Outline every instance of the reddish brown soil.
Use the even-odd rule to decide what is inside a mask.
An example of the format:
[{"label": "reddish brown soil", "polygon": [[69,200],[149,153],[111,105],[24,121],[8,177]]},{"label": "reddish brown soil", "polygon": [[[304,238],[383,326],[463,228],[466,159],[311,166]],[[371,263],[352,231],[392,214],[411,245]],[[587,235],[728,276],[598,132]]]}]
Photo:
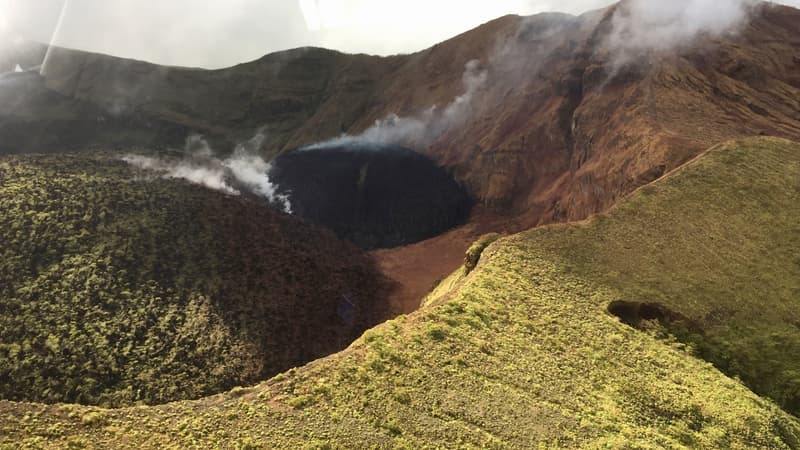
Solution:
[{"label": "reddish brown soil", "polygon": [[423,298],[443,279],[463,264],[466,251],[472,243],[482,235],[490,232],[513,233],[527,228],[527,223],[499,214],[479,205],[474,210],[468,223],[434,238],[407,246],[393,249],[384,249],[371,252],[383,274],[397,284],[389,296],[389,316],[411,313],[418,308]]}]

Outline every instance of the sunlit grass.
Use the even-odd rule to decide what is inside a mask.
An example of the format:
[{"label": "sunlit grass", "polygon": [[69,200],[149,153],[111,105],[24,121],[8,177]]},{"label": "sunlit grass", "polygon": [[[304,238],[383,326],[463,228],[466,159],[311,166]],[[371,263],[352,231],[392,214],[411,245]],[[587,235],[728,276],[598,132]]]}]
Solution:
[{"label": "sunlit grass", "polygon": [[[254,388],[196,402],[182,402],[159,407],[106,411],[70,406],[45,407],[0,402],[0,441],[9,445],[166,447],[298,448],[799,448],[800,422],[697,356],[697,351],[711,358],[722,344],[743,375],[769,369],[759,382],[770,380],[780,390],[763,389],[777,398],[791,383],[782,370],[797,366],[798,352],[777,353],[763,344],[777,338],[790,349],[799,331],[790,327],[797,314],[798,197],[800,176],[800,145],[786,141],[759,138],[721,146],[687,167],[632,195],[617,209],[582,224],[552,226],[501,239],[483,250],[478,267],[467,275],[462,268],[444,282],[420,311],[384,324],[368,332],[344,352],[281,375]],[[705,332],[686,345],[655,325],[646,332],[627,326],[605,311],[610,302],[619,300],[659,302],[699,322]]]}]

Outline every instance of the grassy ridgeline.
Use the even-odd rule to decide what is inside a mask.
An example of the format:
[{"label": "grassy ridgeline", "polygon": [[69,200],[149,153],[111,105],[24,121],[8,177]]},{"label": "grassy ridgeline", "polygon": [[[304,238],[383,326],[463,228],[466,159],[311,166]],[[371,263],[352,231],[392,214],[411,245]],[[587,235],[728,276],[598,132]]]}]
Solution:
[{"label": "grassy ridgeline", "polygon": [[[0,398],[48,402],[72,402],[118,406],[139,402],[156,403],[199,397],[257,381],[348,345],[361,331],[383,318],[378,303],[384,285],[368,257],[350,245],[340,242],[333,235],[268,208],[258,200],[230,197],[189,183],[148,177],[110,156],[11,156],[0,160]],[[356,305],[351,317],[341,317],[337,311],[344,295]]]},{"label": "grassy ridgeline", "polygon": [[609,215],[597,217],[587,225],[549,228],[529,233],[527,239],[532,247],[577,276],[614,290],[618,300],[662,305],[685,319],[666,326],[682,341],[694,345],[698,355],[710,361],[728,375],[740,378],[757,393],[770,397],[790,412],[800,415],[800,144],[779,139],[759,138],[723,144],[663,181],[642,188]]},{"label": "grassy ridgeline", "polygon": [[[41,406],[0,401],[1,442],[17,445],[149,447],[312,448],[421,448],[428,446],[495,448],[800,448],[800,424],[797,419],[698,357],[693,347],[664,337],[664,330],[653,324],[650,334],[630,327],[606,311],[611,301],[657,301],[701,324],[709,341],[726,340],[734,348],[749,348],[736,329],[741,323],[749,326],[755,343],[786,329],[794,316],[791,275],[797,270],[778,248],[796,247],[795,221],[800,144],[763,138],[725,145],[626,199],[618,209],[582,224],[546,227],[499,240],[484,251],[479,265],[465,277],[461,269],[416,313],[376,327],[343,352],[286,373],[253,388],[193,402],[180,402],[159,407],[106,410],[73,406]],[[789,367],[797,353],[785,353],[777,367]],[[724,310],[727,320],[715,320],[704,311]],[[770,277],[771,283],[760,283],[758,277]],[[763,367],[769,361],[763,359],[753,367]],[[757,346],[739,355],[754,354]]]}]

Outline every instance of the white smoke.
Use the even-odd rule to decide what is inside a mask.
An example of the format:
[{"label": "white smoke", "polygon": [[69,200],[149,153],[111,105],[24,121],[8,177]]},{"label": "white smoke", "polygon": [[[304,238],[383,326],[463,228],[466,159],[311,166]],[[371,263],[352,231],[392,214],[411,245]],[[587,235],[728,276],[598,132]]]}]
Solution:
[{"label": "white smoke", "polygon": [[435,105],[414,116],[408,117],[400,117],[395,114],[391,114],[385,118],[376,121],[374,125],[358,135],[344,135],[324,142],[305,147],[305,149],[314,149],[327,148],[345,145],[374,144],[386,144],[425,145],[430,143],[451,127],[462,123],[467,117],[472,108],[473,97],[485,85],[488,75],[487,71],[481,67],[480,61],[472,60],[467,63],[462,78],[464,93],[454,99],[441,110]]},{"label": "white smoke", "polygon": [[[736,31],[749,18],[751,10],[758,0],[623,0],[618,6],[612,18],[612,30],[606,42],[612,53],[614,72],[623,64],[639,56],[642,51],[673,49],[689,44],[701,35],[717,36]],[[376,120],[372,126],[357,135],[344,134],[339,137],[305,147],[305,149],[314,149],[369,144],[399,144],[413,146],[427,146],[448,130],[465,122],[472,111],[475,96],[487,84],[488,70],[478,59],[466,63],[462,78],[464,92],[442,108],[434,105],[416,114],[403,117],[393,113],[382,119]],[[520,60],[531,56],[522,53],[527,47],[517,45],[522,32],[527,33],[527,20],[523,20],[517,35],[508,43],[497,48],[487,60],[494,74],[504,69],[521,67]],[[542,16],[535,17],[538,28],[535,36],[537,41],[546,41],[562,32],[571,22],[568,15],[550,14],[551,21],[546,26],[542,26]],[[532,76],[533,68],[524,74]],[[502,81],[509,83],[514,81],[510,78]]]},{"label": "white smoke", "polygon": [[222,165],[230,170],[233,176],[237,181],[246,186],[254,193],[271,201],[280,203],[287,213],[291,213],[291,207],[288,199],[286,196],[278,194],[277,187],[270,180],[268,176],[271,166],[260,157],[237,152],[232,157],[222,161]]},{"label": "white smoke", "polygon": [[446,125],[449,126],[464,120],[472,107],[472,102],[475,95],[485,84],[488,78],[488,71],[481,68],[480,60],[471,60],[465,66],[465,70],[462,76],[462,81],[465,92],[446,107],[442,116]]},{"label": "white smoke", "polygon": [[122,159],[129,164],[144,170],[161,173],[166,178],[174,178],[183,179],[195,184],[199,184],[214,190],[220,191],[229,195],[240,195],[240,192],[228,183],[226,171],[221,167],[214,167],[194,161],[193,158],[171,161],[158,158],[139,155],[128,155],[122,158]]},{"label": "white smoke", "polygon": [[613,29],[608,41],[610,48],[618,53],[617,57],[624,60],[630,58],[633,53],[640,51],[673,49],[689,44],[699,36],[704,34],[717,36],[734,31],[748,19],[751,7],[757,2],[753,0],[675,0],[663,1],[641,0],[631,0],[620,3],[613,18]]},{"label": "white smoke", "polygon": [[234,196],[241,195],[241,191],[233,185],[240,186],[274,204],[279,205],[284,212],[292,213],[289,197],[278,193],[277,186],[270,181],[269,176],[271,165],[258,156],[251,154],[253,146],[258,146],[265,137],[260,133],[248,143],[238,145],[230,157],[223,159],[217,158],[206,140],[197,135],[188,136],[185,147],[186,156],[178,159],[159,158],[139,155],[127,155],[121,159],[129,164],[140,169],[158,174],[165,178],[177,178]]}]

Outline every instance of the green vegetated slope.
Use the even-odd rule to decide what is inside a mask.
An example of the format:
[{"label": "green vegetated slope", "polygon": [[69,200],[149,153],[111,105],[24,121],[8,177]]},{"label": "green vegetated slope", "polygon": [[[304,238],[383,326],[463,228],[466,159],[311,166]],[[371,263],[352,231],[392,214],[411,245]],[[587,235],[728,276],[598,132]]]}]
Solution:
[{"label": "green vegetated slope", "polygon": [[[789,340],[796,278],[796,224],[800,144],[769,138],[728,143],[626,200],[616,210],[582,224],[547,227],[502,239],[486,248],[477,267],[464,277],[463,271],[447,280],[453,290],[436,294],[420,311],[373,328],[343,352],[289,371],[257,386],[195,401],[113,410],[63,405],[47,406],[0,401],[0,441],[9,446],[183,447],[266,448],[539,448],[800,448],[800,421],[695,355],[697,350],[670,337],[656,322],[635,330],[607,312],[608,305],[620,299],[658,301],[699,324],[708,342],[728,342],[739,367],[790,367],[793,355],[788,351],[775,362],[772,349],[761,350],[759,364],[743,358],[756,353],[732,351],[770,342],[774,335]],[[746,323],[754,334],[736,330]]]},{"label": "green vegetated slope", "polygon": [[[0,161],[0,398],[25,401],[64,402],[116,406],[197,398],[263,379],[345,347],[368,327],[383,319],[379,301],[385,288],[369,257],[332,234],[270,209],[261,200],[232,197],[181,181],[151,178],[108,155],[3,157]],[[343,294],[355,305],[345,318],[338,312]]]},{"label": "green vegetated slope", "polygon": [[693,344],[698,354],[732,376],[739,377],[757,393],[768,396],[795,415],[800,415],[800,144],[773,138],[759,138],[721,145],[673,176],[641,189],[608,216],[597,216],[589,225],[547,228],[530,233],[530,239],[541,253],[582,278],[613,290],[618,301],[658,304],[679,315],[668,327],[682,341]]}]

